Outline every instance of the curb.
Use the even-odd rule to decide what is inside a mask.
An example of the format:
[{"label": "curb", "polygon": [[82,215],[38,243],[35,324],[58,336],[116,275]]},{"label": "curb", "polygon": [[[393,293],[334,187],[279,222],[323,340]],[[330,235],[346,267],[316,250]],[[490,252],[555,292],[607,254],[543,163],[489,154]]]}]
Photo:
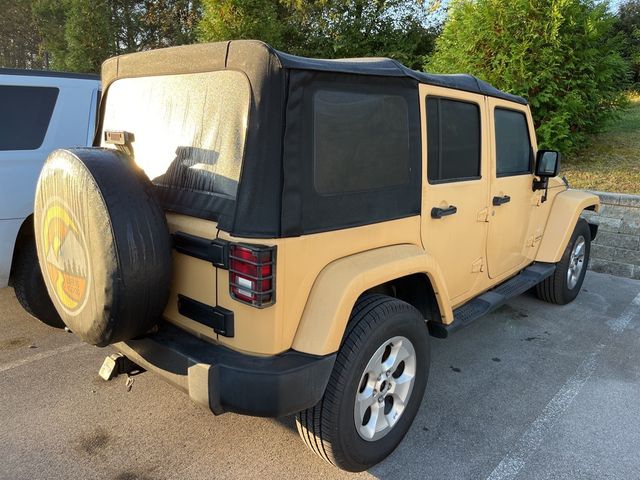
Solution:
[{"label": "curb", "polygon": [[582,212],[582,217],[599,226],[598,234],[592,245],[591,256],[589,266],[591,270],[627,278],[640,279],[640,195],[635,195],[595,191],[587,191],[599,196],[601,203],[601,209],[599,213],[588,211]]}]

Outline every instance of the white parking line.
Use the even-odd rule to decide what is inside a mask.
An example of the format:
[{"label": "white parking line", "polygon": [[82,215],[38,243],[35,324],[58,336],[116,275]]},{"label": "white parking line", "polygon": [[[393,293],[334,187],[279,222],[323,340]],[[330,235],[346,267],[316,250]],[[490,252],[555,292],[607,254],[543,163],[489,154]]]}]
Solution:
[{"label": "white parking line", "polygon": [[26,358],[14,361],[0,366],[0,373],[38,361],[45,359],[52,356],[75,350],[85,345],[84,343],[78,342],[42,352]]},{"label": "white parking line", "polygon": [[640,294],[638,294],[631,303],[625,310],[622,314],[609,324],[610,328],[614,333],[619,334],[623,332],[628,325],[632,318],[640,313]]},{"label": "white parking line", "polygon": [[611,329],[611,333],[605,334],[593,350],[583,361],[574,373],[547,404],[541,413],[531,424],[518,440],[513,448],[501,461],[486,480],[505,480],[515,478],[531,456],[538,448],[557,420],[565,411],[597,368],[599,363],[599,356],[606,346],[605,340],[609,337],[623,333],[633,318],[640,315],[640,292],[625,310],[613,321],[607,322]]}]

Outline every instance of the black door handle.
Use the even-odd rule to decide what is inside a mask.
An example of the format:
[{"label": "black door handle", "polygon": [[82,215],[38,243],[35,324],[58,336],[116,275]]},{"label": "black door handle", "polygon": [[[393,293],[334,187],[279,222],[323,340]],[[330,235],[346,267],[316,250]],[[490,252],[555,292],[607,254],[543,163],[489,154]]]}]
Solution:
[{"label": "black door handle", "polygon": [[506,203],[510,202],[511,198],[507,195],[505,195],[500,197],[498,196],[494,196],[493,198],[493,202],[492,202],[494,206],[499,206]]},{"label": "black door handle", "polygon": [[448,206],[450,207],[444,208],[440,208],[436,207],[432,208],[431,213],[431,217],[435,219],[438,219],[443,217],[446,216],[455,214],[457,211],[457,207],[452,205]]}]

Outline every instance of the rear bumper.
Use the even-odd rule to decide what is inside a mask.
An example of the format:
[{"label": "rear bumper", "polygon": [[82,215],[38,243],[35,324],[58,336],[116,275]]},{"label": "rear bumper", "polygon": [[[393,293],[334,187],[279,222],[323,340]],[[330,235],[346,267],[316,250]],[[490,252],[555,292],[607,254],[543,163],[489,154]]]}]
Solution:
[{"label": "rear bumper", "polygon": [[134,362],[148,370],[156,372],[175,386],[188,393],[193,401],[210,409],[217,415],[227,411],[257,416],[276,417],[292,414],[315,405],[322,397],[335,361],[336,354],[320,357],[301,353],[292,350],[276,356],[266,357],[257,357],[239,353],[218,345],[213,345],[169,324],[163,324],[158,332],[143,338],[115,344],[115,348]]}]

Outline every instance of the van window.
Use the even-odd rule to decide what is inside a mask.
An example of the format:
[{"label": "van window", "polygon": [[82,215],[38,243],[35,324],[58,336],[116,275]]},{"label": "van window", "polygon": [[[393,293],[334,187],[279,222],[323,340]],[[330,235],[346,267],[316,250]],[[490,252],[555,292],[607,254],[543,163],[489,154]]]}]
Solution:
[{"label": "van window", "polygon": [[53,112],[59,92],[58,88],[49,87],[13,86],[1,85],[0,90],[0,150],[6,151],[11,150],[37,150],[43,143]]},{"label": "van window", "polygon": [[[169,75],[118,79],[109,87],[104,97],[103,131],[124,131],[133,135],[131,145],[135,161],[156,184],[170,188],[206,193],[229,199],[235,199],[243,159],[251,93],[247,77],[240,72],[228,70],[202,73]],[[104,142],[104,132],[102,138],[103,146],[116,148]]]},{"label": "van window", "polygon": [[428,97],[426,101],[427,117],[427,143],[428,163],[427,167],[428,179],[431,183],[436,183],[474,179],[480,178],[481,147],[480,134],[480,112],[478,104],[435,97]]},{"label": "van window", "polygon": [[315,190],[321,194],[345,193],[379,189],[407,183],[409,178],[410,153],[409,144],[409,113],[406,99],[400,95],[320,89],[314,92],[313,103],[313,131],[314,181]]},{"label": "van window", "polygon": [[497,176],[507,176],[531,173],[533,162],[533,153],[530,141],[526,117],[522,112],[505,109],[495,108],[495,122],[496,148],[496,170]]}]

